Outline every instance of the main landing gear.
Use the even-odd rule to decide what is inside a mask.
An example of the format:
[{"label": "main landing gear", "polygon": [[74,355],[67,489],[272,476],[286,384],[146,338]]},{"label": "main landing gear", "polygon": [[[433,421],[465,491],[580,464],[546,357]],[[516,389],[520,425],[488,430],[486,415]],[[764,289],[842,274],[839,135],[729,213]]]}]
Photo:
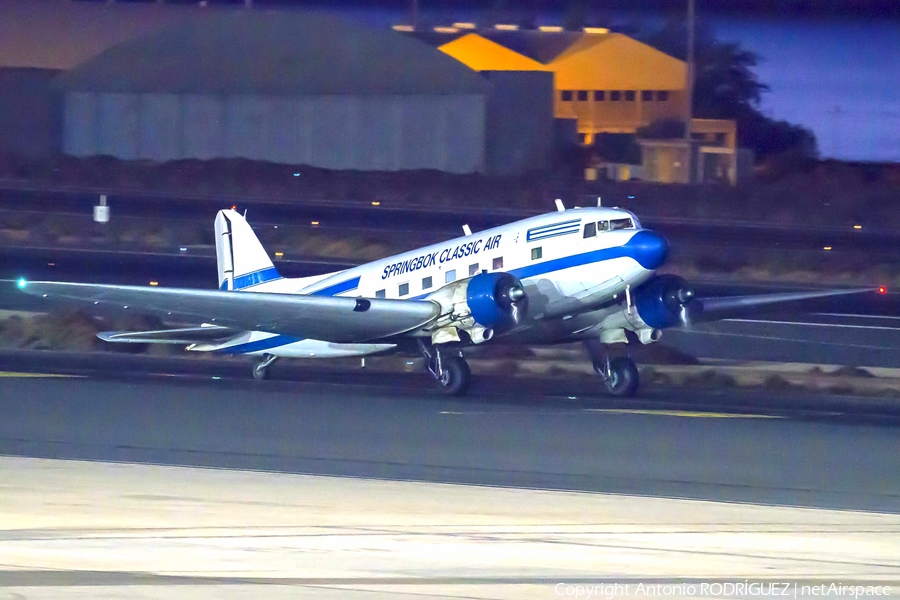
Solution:
[{"label": "main landing gear", "polygon": [[269,375],[268,371],[268,367],[277,360],[278,357],[270,354],[265,354],[262,360],[255,365],[253,369],[253,378],[257,380],[267,380]]},{"label": "main landing gear", "polygon": [[594,370],[600,377],[607,392],[611,395],[619,397],[632,397],[636,392],[639,385],[639,375],[637,367],[633,360],[626,356],[611,357],[607,347],[598,341],[592,340],[584,343],[591,356]]},{"label": "main landing gear", "polygon": [[420,340],[419,347],[427,361],[427,368],[429,372],[435,379],[443,392],[448,395],[455,396],[464,396],[468,390],[471,379],[471,373],[468,365],[459,349],[442,348],[438,346],[429,346]]}]

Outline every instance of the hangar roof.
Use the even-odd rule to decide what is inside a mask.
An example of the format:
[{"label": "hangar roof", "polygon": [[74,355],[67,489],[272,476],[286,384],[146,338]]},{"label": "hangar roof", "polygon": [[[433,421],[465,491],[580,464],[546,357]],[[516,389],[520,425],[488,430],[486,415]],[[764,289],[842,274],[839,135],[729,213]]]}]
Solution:
[{"label": "hangar roof", "polygon": [[317,12],[244,10],[225,12],[202,19],[196,19],[114,46],[59,77],[60,84],[69,91],[165,93],[307,95],[484,94],[490,89],[488,82],[471,69],[427,44],[392,30],[370,28],[350,20]]}]

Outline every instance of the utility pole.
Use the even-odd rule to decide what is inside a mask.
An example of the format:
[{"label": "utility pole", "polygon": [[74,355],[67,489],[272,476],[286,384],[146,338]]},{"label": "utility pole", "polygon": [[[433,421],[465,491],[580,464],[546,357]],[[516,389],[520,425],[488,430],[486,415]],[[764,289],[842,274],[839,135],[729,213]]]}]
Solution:
[{"label": "utility pole", "polygon": [[687,52],[685,92],[686,90],[686,113],[684,135],[687,153],[686,158],[686,163],[687,183],[693,182],[692,137],[692,111],[694,80],[695,10],[695,0],[688,0],[687,13]]},{"label": "utility pole", "polygon": [[418,0],[412,0],[412,26],[414,30],[417,30],[418,12]]}]

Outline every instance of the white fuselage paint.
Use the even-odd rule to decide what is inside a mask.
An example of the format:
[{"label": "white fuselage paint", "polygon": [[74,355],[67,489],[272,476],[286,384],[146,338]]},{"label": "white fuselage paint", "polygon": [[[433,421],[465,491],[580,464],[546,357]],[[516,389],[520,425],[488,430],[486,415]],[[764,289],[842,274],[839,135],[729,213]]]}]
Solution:
[{"label": "white fuselage paint", "polygon": [[[638,219],[628,211],[611,208],[582,208],[541,215],[379,260],[335,273],[307,278],[282,278],[258,284],[246,289],[255,292],[400,299],[423,299],[452,282],[467,278],[482,271],[511,273],[519,278],[528,296],[530,318],[555,317],[550,325],[537,326],[525,339],[530,343],[554,343],[579,337],[579,333],[599,325],[613,310],[619,311],[624,300],[626,287],[636,287],[655,274],[630,256],[604,256],[603,251],[623,247],[641,229]],[[255,355],[268,354],[284,357],[324,357],[360,356],[392,350],[394,344],[337,344],[309,339],[301,340],[264,332],[247,331],[222,344],[196,344],[188,350],[229,352]],[[598,232],[594,237],[584,237],[585,223],[631,218],[634,228]],[[597,311],[597,307],[617,300],[615,307]]]}]

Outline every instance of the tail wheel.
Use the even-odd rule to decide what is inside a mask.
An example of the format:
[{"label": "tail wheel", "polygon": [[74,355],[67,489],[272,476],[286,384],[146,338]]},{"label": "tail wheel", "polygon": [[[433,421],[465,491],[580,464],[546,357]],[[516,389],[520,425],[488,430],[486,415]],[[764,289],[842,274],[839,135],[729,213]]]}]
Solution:
[{"label": "tail wheel", "polygon": [[633,396],[638,388],[639,382],[639,373],[634,361],[627,357],[618,357],[610,360],[610,372],[608,377],[605,382],[606,389],[611,395],[621,397],[629,397]]},{"label": "tail wheel", "polygon": [[468,365],[464,359],[460,357],[451,356],[443,357],[441,362],[442,372],[437,380],[443,392],[448,395],[455,396],[460,396],[465,395],[468,390],[471,378],[471,373]]},{"label": "tail wheel", "polygon": [[268,379],[269,375],[268,368],[261,363],[254,366],[253,371],[253,378],[256,380],[264,380]]}]

